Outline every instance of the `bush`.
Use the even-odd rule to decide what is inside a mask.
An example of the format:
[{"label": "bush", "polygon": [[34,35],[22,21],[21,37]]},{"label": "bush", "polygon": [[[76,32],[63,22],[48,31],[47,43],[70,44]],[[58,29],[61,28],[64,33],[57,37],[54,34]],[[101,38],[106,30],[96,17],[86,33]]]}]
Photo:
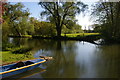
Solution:
[{"label": "bush", "polygon": [[35,35],[38,35],[46,37],[51,36],[55,36],[56,34],[56,32],[55,25],[48,22],[38,22],[37,24],[36,22],[35,31]]},{"label": "bush", "polygon": [[16,48],[12,50],[12,53],[17,54],[21,54],[26,53],[32,50],[32,48],[20,47],[21,48]]}]

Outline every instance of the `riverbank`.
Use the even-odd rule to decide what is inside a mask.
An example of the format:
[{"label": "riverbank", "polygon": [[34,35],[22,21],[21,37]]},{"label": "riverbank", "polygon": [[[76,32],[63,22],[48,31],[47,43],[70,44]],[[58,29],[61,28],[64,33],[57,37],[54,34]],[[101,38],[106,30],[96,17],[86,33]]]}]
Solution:
[{"label": "riverbank", "polygon": [[100,33],[78,33],[74,34],[61,34],[61,36],[72,37],[84,37],[89,36],[100,35]]},{"label": "riverbank", "polygon": [[[24,39],[26,41],[23,41],[20,44],[24,46],[33,47],[33,48],[32,52],[34,53],[34,57],[36,58],[41,55],[47,56],[51,56],[55,59],[53,61],[47,62],[48,63],[41,66],[43,69],[43,67],[47,68],[47,72],[46,72],[44,77],[46,78],[51,77],[61,77],[61,69],[65,70],[64,71],[62,74],[62,76],[68,77],[71,78],[71,77],[75,78],[76,76],[81,77],[81,74],[86,74],[87,77],[89,77],[89,74],[94,74],[91,76],[97,77],[116,77],[120,75],[116,73],[120,72],[116,69],[120,68],[118,67],[119,63],[118,63],[120,58],[118,57],[120,52],[120,46],[119,44],[115,45],[102,45],[98,46],[94,44],[88,43],[90,42],[76,41],[69,40],[63,41],[58,41],[46,39],[28,39],[26,40],[26,38],[18,39],[20,38],[15,38],[14,40],[13,38],[12,44],[16,44],[17,47],[20,41],[20,39],[22,40]],[[40,77],[42,77],[38,75],[38,76],[35,75],[35,77]],[[51,74],[52,71],[53,72],[55,72],[50,75],[47,74]],[[73,73],[69,75],[71,76],[68,76],[70,72],[71,73]],[[25,43],[27,44],[22,44]],[[89,62],[90,64],[87,63]],[[85,67],[84,69],[82,68]],[[85,71],[86,73],[83,72]],[[66,65],[67,63],[67,67]],[[31,73],[33,73],[32,71]],[[94,72],[95,71],[97,72]],[[97,73],[97,76],[96,75]]]},{"label": "riverbank", "polygon": [[47,39],[60,40],[73,40],[86,41],[90,41],[90,42],[95,40],[100,39],[100,33],[78,33],[76,34],[61,34],[61,37],[53,36],[48,36],[34,35],[25,35],[19,36],[13,35],[9,35],[9,37],[18,38],[34,38],[43,39]]},{"label": "riverbank", "polygon": [[29,49],[24,49],[23,51],[23,48],[12,48],[11,50],[5,51],[0,52],[0,57],[2,61],[0,64],[3,65],[12,63],[20,61],[29,60],[34,58],[32,53],[29,51],[27,50]]}]

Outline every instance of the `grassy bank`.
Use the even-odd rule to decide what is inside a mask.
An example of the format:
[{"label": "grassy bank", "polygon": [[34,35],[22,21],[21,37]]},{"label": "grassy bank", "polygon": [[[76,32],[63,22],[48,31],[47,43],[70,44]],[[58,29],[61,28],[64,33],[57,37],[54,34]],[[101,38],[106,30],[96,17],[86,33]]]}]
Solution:
[{"label": "grassy bank", "polygon": [[7,64],[19,61],[22,61],[32,59],[34,58],[32,53],[31,52],[17,53],[13,53],[13,51],[3,51],[1,52],[0,53],[0,59],[2,60],[1,64]]},{"label": "grassy bank", "polygon": [[[76,33],[74,34],[61,34],[61,36],[72,37],[82,37],[85,36],[83,37],[88,36],[100,35],[100,33]],[[36,37],[53,37],[55,36],[51,36],[43,35],[45,36],[41,35],[20,35],[22,36],[8,35],[11,37],[20,37],[27,38],[31,38],[35,36]]]},{"label": "grassy bank", "polygon": [[61,34],[61,36],[72,37],[82,37],[89,36],[100,35],[100,33],[78,33],[74,34]]},{"label": "grassy bank", "polygon": [[28,38],[32,38],[32,35],[20,35],[22,36],[14,35],[9,35],[9,37],[17,37]]},{"label": "grassy bank", "polygon": [[[61,37],[55,36],[51,36],[43,35],[45,36],[41,35],[32,35],[31,34],[32,38],[39,39],[46,39],[59,40],[74,40],[85,41],[92,42],[101,38],[101,37],[100,33],[78,33],[74,34],[61,34]],[[10,36],[13,37],[17,37],[21,38],[27,36],[25,35],[21,36],[23,37],[19,36]]]}]

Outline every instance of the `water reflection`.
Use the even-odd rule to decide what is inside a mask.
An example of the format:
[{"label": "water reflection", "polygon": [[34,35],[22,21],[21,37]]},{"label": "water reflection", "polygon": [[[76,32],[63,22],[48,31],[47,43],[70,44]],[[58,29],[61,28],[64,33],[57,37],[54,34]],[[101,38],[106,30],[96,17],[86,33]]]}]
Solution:
[{"label": "water reflection", "polygon": [[13,43],[13,38],[9,38],[9,43]]},{"label": "water reflection", "polygon": [[[42,78],[41,74],[45,72],[46,70],[39,67],[32,70],[28,71],[27,71],[23,73],[12,76],[8,77],[11,79],[9,80],[23,80],[31,78],[37,78],[41,77]],[[8,78],[4,78],[3,80],[8,80]],[[39,77],[36,76],[39,75]]]},{"label": "water reflection", "polygon": [[78,65],[81,69],[80,69],[79,73],[80,72],[81,74],[81,71],[82,68],[83,73],[82,71],[83,75],[82,73],[81,76],[82,78],[86,78],[87,76],[87,78],[96,77],[96,69],[94,63],[96,60],[96,53],[95,55],[96,46],[92,44],[85,42],[83,43],[86,45],[82,45],[82,43],[76,43],[77,47],[77,49],[75,51],[77,55],[76,58],[76,65]]},{"label": "water reflection", "polygon": [[120,63],[120,45],[106,45],[100,46],[92,44],[87,42],[73,41],[60,41],[48,40],[30,39],[17,40],[13,39],[13,43],[17,45],[21,45],[33,47],[32,53],[34,53],[34,57],[37,58],[40,56],[38,55],[51,56],[55,59],[47,62],[42,65],[41,65],[45,70],[46,68],[46,72],[42,73],[41,76],[37,75],[37,77],[42,78],[40,77],[47,78],[116,78],[120,76],[119,68],[120,66],[119,61]]}]

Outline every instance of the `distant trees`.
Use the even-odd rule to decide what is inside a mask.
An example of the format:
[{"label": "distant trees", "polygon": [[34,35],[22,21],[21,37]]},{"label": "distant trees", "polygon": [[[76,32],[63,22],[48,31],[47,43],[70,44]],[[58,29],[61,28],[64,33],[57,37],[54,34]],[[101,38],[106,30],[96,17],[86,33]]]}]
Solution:
[{"label": "distant trees", "polygon": [[[5,6],[7,9],[4,14],[3,17],[3,18],[8,24],[8,25],[12,31],[13,32],[14,30],[16,34],[20,36],[21,36],[21,34],[18,29],[18,26],[15,24],[18,24],[20,22],[21,18],[28,17],[29,13],[30,14],[28,10],[24,10],[23,8],[25,7],[20,3],[16,3],[18,4],[13,5],[9,3],[8,2],[6,6]],[[3,25],[3,27],[4,27],[4,26]],[[3,30],[4,30],[4,29],[3,28]]]},{"label": "distant trees", "polygon": [[32,24],[27,16],[25,17],[23,17],[18,20],[20,21],[16,23],[15,26],[17,26],[18,32],[22,35],[30,35],[34,34],[34,24]]},{"label": "distant trees", "polygon": [[104,39],[108,41],[108,40],[111,41],[116,41],[120,42],[120,2],[98,2],[100,3],[96,3],[94,6],[92,14],[96,21],[97,22],[101,25],[98,27],[101,27],[101,32],[104,38]]},{"label": "distant trees", "polygon": [[83,33],[82,26],[78,24],[75,24],[73,27],[73,33]]},{"label": "distant trees", "polygon": [[[7,37],[9,35],[15,35],[19,36],[26,35],[33,35],[50,36],[56,36],[57,33],[57,36],[61,36],[61,33],[77,33],[82,32],[81,27],[80,25],[76,24],[75,15],[76,14],[81,11],[85,11],[84,10],[86,7],[87,6],[82,3],[76,3],[70,2],[62,3],[54,2],[52,3],[40,3],[40,5],[44,7],[47,6],[51,7],[50,9],[53,10],[54,15],[54,17],[52,13],[51,15],[50,12],[46,10],[46,11],[41,13],[47,15],[47,11],[50,14],[50,16],[46,18],[48,18],[49,22],[40,21],[36,19],[33,17],[29,17],[30,14],[28,9],[25,9],[23,4],[19,3],[14,4],[8,3],[7,2],[5,6],[4,4],[4,8],[7,10],[4,10],[4,15],[3,13],[2,17],[4,21],[2,24],[2,33],[5,35],[2,37]],[[82,6],[82,8],[80,8],[78,7]],[[56,9],[52,9],[52,7],[55,8]],[[79,4],[80,6],[78,6]],[[48,4],[50,5],[47,5]]]},{"label": "distant trees", "polygon": [[40,14],[42,15],[46,15],[49,19],[52,23],[53,22],[56,28],[57,36],[60,37],[61,36],[62,28],[63,26],[68,24],[70,20],[71,21],[74,22],[75,18],[75,16],[76,14],[82,12],[80,11],[84,11],[87,5],[84,5],[84,4],[80,2],[75,2],[77,3],[73,2],[39,2],[39,6],[40,4],[43,9],[44,7],[44,11]]},{"label": "distant trees", "polygon": [[65,25],[63,25],[62,33],[66,34],[75,33],[83,33],[83,30],[80,28],[83,27],[78,24],[74,23],[75,24],[70,26],[69,24],[69,27]]},{"label": "distant trees", "polygon": [[2,24],[2,33],[5,35],[2,37],[6,37],[11,34],[14,35],[20,36],[25,35],[40,35],[44,36],[44,35],[48,36],[52,36],[56,34],[55,27],[56,26],[49,22],[42,22],[38,20],[33,17],[29,17],[30,14],[28,9],[24,10],[26,9],[23,9],[24,7],[25,6],[20,3],[14,4],[15,5],[8,3],[7,2],[5,6],[4,7],[8,10],[5,10],[3,16],[4,22]]},{"label": "distant trees", "polygon": [[38,22],[34,24],[35,26],[35,35],[48,36],[55,36],[56,34],[55,25],[50,23],[51,22],[45,22],[41,21],[43,22]]},{"label": "distant trees", "polygon": [[91,25],[94,30],[93,31],[97,33],[101,33],[102,29],[100,24],[95,24]]}]

